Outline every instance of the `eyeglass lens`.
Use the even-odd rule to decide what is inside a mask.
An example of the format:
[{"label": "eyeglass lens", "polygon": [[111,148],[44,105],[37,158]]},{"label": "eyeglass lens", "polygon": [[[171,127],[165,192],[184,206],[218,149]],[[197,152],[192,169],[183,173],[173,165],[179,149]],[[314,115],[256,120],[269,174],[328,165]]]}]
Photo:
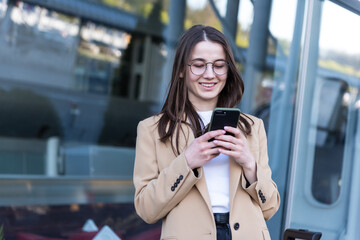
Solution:
[{"label": "eyeglass lens", "polygon": [[193,60],[195,61],[191,62],[190,67],[191,72],[196,75],[200,75],[204,74],[207,68],[208,64],[212,64],[212,68],[215,74],[218,75],[222,75],[228,72],[228,65],[226,61],[222,60],[218,60],[212,63],[210,62],[206,63],[205,61],[199,60]]}]

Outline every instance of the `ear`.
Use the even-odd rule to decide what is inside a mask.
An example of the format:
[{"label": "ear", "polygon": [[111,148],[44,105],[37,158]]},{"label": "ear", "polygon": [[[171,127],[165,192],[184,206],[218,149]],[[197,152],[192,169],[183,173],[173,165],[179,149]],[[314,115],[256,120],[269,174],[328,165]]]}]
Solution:
[{"label": "ear", "polygon": [[183,72],[180,72],[179,76],[181,77],[179,78],[184,78],[184,76]]}]

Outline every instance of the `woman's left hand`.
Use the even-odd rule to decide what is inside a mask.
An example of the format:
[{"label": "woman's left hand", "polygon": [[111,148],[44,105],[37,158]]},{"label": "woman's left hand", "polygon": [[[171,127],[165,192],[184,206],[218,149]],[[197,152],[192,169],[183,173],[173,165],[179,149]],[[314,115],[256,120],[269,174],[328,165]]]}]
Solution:
[{"label": "woman's left hand", "polygon": [[256,171],[256,164],[255,159],[248,147],[246,139],[240,129],[231,127],[224,127],[225,131],[233,134],[235,136],[227,135],[220,135],[215,138],[214,143],[219,146],[218,151],[233,158],[243,169],[245,174],[246,178],[249,182],[251,184],[257,180]]}]

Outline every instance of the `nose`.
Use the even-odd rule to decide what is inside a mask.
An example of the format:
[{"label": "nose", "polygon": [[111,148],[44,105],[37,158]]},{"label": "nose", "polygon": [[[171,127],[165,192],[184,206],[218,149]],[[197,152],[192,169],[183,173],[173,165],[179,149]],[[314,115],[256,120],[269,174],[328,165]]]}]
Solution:
[{"label": "nose", "polygon": [[207,63],[206,66],[205,73],[204,71],[203,77],[206,78],[214,78],[215,76],[215,74],[213,70],[213,66],[212,63]]}]

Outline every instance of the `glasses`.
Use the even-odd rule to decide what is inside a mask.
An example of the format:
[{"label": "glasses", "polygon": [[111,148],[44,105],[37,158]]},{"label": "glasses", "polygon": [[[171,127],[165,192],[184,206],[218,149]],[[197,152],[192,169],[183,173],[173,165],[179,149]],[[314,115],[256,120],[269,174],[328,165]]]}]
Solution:
[{"label": "glasses", "polygon": [[213,62],[206,62],[202,60],[195,60],[188,64],[192,73],[199,76],[204,74],[207,69],[208,64],[212,64],[212,68],[213,72],[217,75],[223,75],[227,73],[229,65],[225,60],[217,60]]}]

